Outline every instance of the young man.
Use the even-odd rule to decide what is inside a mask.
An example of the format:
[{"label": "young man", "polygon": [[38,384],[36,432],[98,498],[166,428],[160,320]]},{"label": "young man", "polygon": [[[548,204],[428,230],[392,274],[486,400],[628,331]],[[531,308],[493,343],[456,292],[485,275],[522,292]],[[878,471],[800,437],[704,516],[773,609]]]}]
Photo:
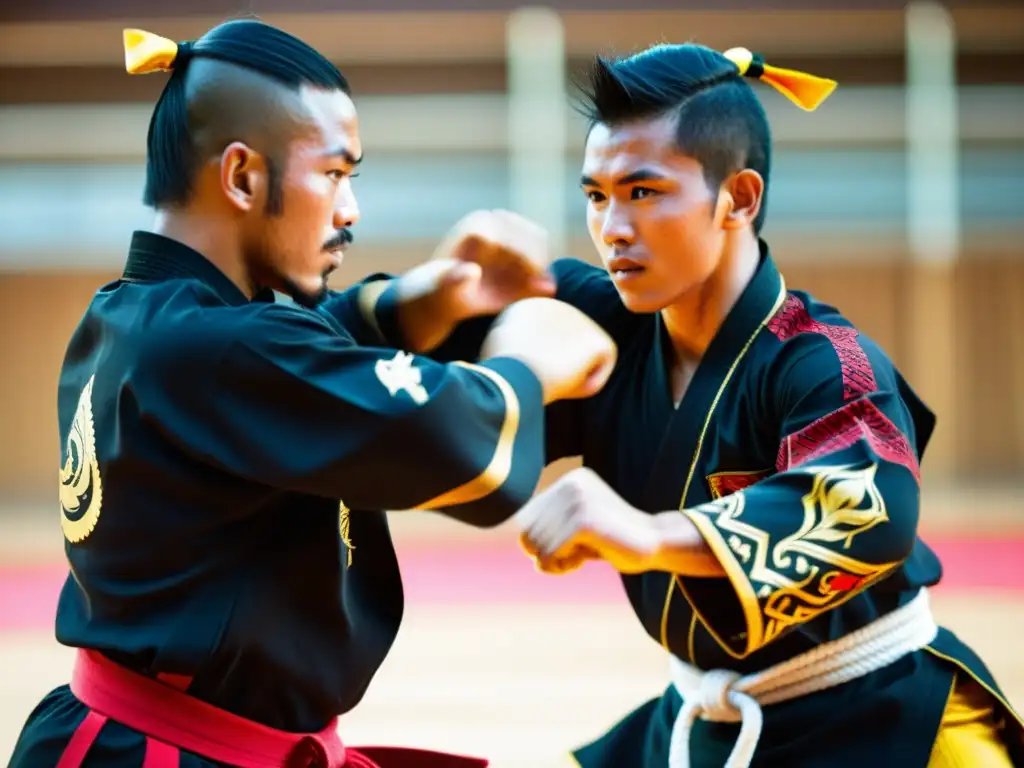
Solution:
[{"label": "young man", "polygon": [[[554,262],[559,298],[584,310],[612,335],[619,347],[619,365],[599,396],[548,408],[547,460],[580,455],[585,464],[533,499],[518,516],[524,545],[545,571],[564,572],[589,559],[605,559],[623,573],[624,588],[643,626],[670,654],[673,685],[575,755],[582,768],[768,766],[1008,766],[1023,759],[1020,722],[982,662],[949,631],[935,627],[925,589],[940,580],[941,564],[916,534],[919,505],[919,463],[936,421],[881,350],[832,308],[786,287],[760,234],[766,217],[772,145],[766,115],[745,77],[766,80],[805,109],[814,109],[835,83],[772,67],[742,48],[722,54],[697,45],[658,46],[623,60],[597,59],[589,95],[591,119],[582,176],[589,228],[604,270],[571,259]],[[487,326],[483,319],[461,328],[434,353],[436,359],[467,356]]]},{"label": "young man", "polygon": [[[57,606],[57,639],[80,649],[72,682],[50,693],[29,717],[11,761],[12,768],[156,768],[208,766],[315,768],[486,765],[483,760],[400,749],[345,750],[335,720],[358,703],[397,634],[403,607],[400,573],[382,509],[432,509],[481,527],[509,518],[532,494],[542,468],[544,404],[597,392],[615,363],[610,338],[579,311],[549,298],[527,298],[503,314],[478,364],[447,365],[357,343],[376,335],[366,299],[376,288],[372,281],[340,295],[325,288],[358,215],[350,180],[362,156],[356,113],[343,77],[320,53],[273,27],[249,20],[217,26],[192,45],[126,31],[128,71],[173,70],[153,114],[148,141],[146,201],[158,211],[153,232],[135,232],[122,278],[99,290],[69,344],[59,383],[59,422],[64,450],[60,484],[61,520],[71,572]],[[550,293],[543,231],[511,214],[483,212],[463,220],[429,263],[394,282],[400,326],[411,333],[436,304],[446,305],[447,322],[498,309],[515,299]],[[274,290],[291,296],[295,304],[273,302]]]}]

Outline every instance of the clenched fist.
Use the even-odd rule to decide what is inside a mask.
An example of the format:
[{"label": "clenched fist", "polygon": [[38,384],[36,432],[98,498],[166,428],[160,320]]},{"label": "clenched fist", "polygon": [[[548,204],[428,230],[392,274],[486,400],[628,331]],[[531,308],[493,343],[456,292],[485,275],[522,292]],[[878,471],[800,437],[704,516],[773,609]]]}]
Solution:
[{"label": "clenched fist", "polygon": [[516,515],[521,545],[535,559],[539,570],[550,573],[565,573],[578,567],[588,560],[604,560],[622,573],[638,573],[657,568],[655,561],[661,540],[652,516],[631,506],[590,469],[581,468],[569,472],[528,502]]},{"label": "clenched fist", "polygon": [[501,210],[480,210],[467,215],[452,228],[435,250],[429,261],[409,271],[398,280],[399,312],[408,347],[417,352],[428,351],[445,339],[455,326],[470,318],[497,314],[516,301],[528,298],[553,296],[556,288],[554,278],[548,270],[551,260],[548,233],[541,226],[517,214]]},{"label": "clenched fist", "polygon": [[548,271],[551,261],[549,234],[543,227],[520,215],[504,210],[483,210],[471,213],[459,221],[442,241],[432,256],[432,261],[454,262],[460,265],[474,265],[476,269],[463,267],[463,272],[467,277],[456,290],[451,291],[450,298],[456,314],[463,318],[495,314],[516,301],[530,297],[553,296],[555,288],[554,279]]},{"label": "clenched fist", "polygon": [[553,299],[531,298],[514,303],[499,316],[481,347],[481,359],[512,357],[526,364],[542,383],[545,404],[559,400],[591,397],[602,389],[613,371],[617,358],[617,346],[610,336],[585,314],[570,305]]}]

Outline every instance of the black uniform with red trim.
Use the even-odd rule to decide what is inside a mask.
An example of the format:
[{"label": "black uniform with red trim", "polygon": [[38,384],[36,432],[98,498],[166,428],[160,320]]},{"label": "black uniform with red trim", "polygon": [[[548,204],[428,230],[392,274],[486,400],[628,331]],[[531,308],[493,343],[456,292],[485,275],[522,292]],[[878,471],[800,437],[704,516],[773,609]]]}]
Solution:
[{"label": "black uniform with red trim", "polygon": [[[69,344],[59,382],[62,523],[70,573],[59,599],[56,636],[63,645],[94,650],[135,672],[152,677],[189,680],[188,695],[281,732],[317,732],[358,703],[396,636],[403,611],[402,584],[384,510],[432,509],[478,527],[501,524],[532,495],[544,462],[542,385],[524,364],[500,358],[477,364],[443,364],[390,349],[360,346],[376,337],[360,308],[365,284],[332,295],[317,311],[270,300],[249,301],[209,260],[179,243],[151,233],[136,232],[122,278],[98,290]],[[12,758],[14,768],[53,767],[88,711],[64,685],[53,692],[31,714]],[[144,763],[145,738],[111,721],[93,745],[83,766],[137,768]],[[185,753],[182,768],[213,763]]]},{"label": "black uniform with red trim", "polygon": [[[678,409],[672,403],[669,376],[669,341],[659,315],[628,312],[605,271],[572,258],[555,262],[559,298],[580,308],[612,334],[619,346],[618,365],[607,386],[594,398],[550,405],[547,417],[547,461],[578,455],[632,505],[653,513],[678,508],[695,522],[725,568],[728,578],[680,578],[660,571],[621,576],[628,598],[647,633],[678,658],[701,669],[730,669],[744,675],[760,671],[857,630],[906,603],[941,578],[941,562],[917,535],[921,460],[936,420],[879,347],[837,312],[801,291],[789,291],[763,242],[760,268],[708,348]],[[1005,737],[1021,758],[1021,724],[980,659],[944,628],[927,649],[850,683],[764,709],[765,723],[754,766],[926,765],[958,669],[983,684],[1006,717]],[[638,708],[603,737],[574,754],[583,768],[665,768],[670,734],[682,700],[671,685],[662,696]],[[692,768],[723,765],[736,741],[739,725],[697,720],[690,739]],[[487,321],[464,324],[433,356],[438,360],[468,358],[479,346]],[[381,295],[376,310],[379,326],[390,341],[400,342],[392,290]]]}]

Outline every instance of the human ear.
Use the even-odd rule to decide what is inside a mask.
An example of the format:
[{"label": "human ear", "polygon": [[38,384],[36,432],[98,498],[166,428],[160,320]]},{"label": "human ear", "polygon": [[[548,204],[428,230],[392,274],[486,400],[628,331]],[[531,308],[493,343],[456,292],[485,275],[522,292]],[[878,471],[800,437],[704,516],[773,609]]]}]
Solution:
[{"label": "human ear", "polygon": [[723,219],[723,228],[732,230],[745,228],[752,225],[760,210],[763,201],[764,187],[764,181],[759,173],[751,169],[744,169],[731,175],[722,185],[722,192],[728,196],[731,201],[730,208]]},{"label": "human ear", "polygon": [[266,163],[262,156],[244,143],[235,141],[228,145],[221,154],[220,179],[222,192],[232,205],[242,212],[249,212],[266,186]]}]

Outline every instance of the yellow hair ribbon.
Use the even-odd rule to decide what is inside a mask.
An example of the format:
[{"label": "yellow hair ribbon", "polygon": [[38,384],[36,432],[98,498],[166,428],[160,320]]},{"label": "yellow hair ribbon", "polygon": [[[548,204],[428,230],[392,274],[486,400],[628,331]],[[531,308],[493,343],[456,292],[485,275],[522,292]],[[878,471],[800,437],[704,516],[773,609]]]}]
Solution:
[{"label": "yellow hair ribbon", "polygon": [[179,49],[177,43],[169,39],[138,29],[124,29],[123,34],[125,54],[125,63],[128,74],[146,74],[158,71],[170,71],[173,67]]},{"label": "yellow hair ribbon", "polygon": [[761,56],[753,53],[745,48],[733,48],[722,54],[736,65],[740,75],[758,79],[772,86],[798,106],[807,111],[814,111],[837,87],[836,81],[793,70],[779,68],[766,64]]}]

